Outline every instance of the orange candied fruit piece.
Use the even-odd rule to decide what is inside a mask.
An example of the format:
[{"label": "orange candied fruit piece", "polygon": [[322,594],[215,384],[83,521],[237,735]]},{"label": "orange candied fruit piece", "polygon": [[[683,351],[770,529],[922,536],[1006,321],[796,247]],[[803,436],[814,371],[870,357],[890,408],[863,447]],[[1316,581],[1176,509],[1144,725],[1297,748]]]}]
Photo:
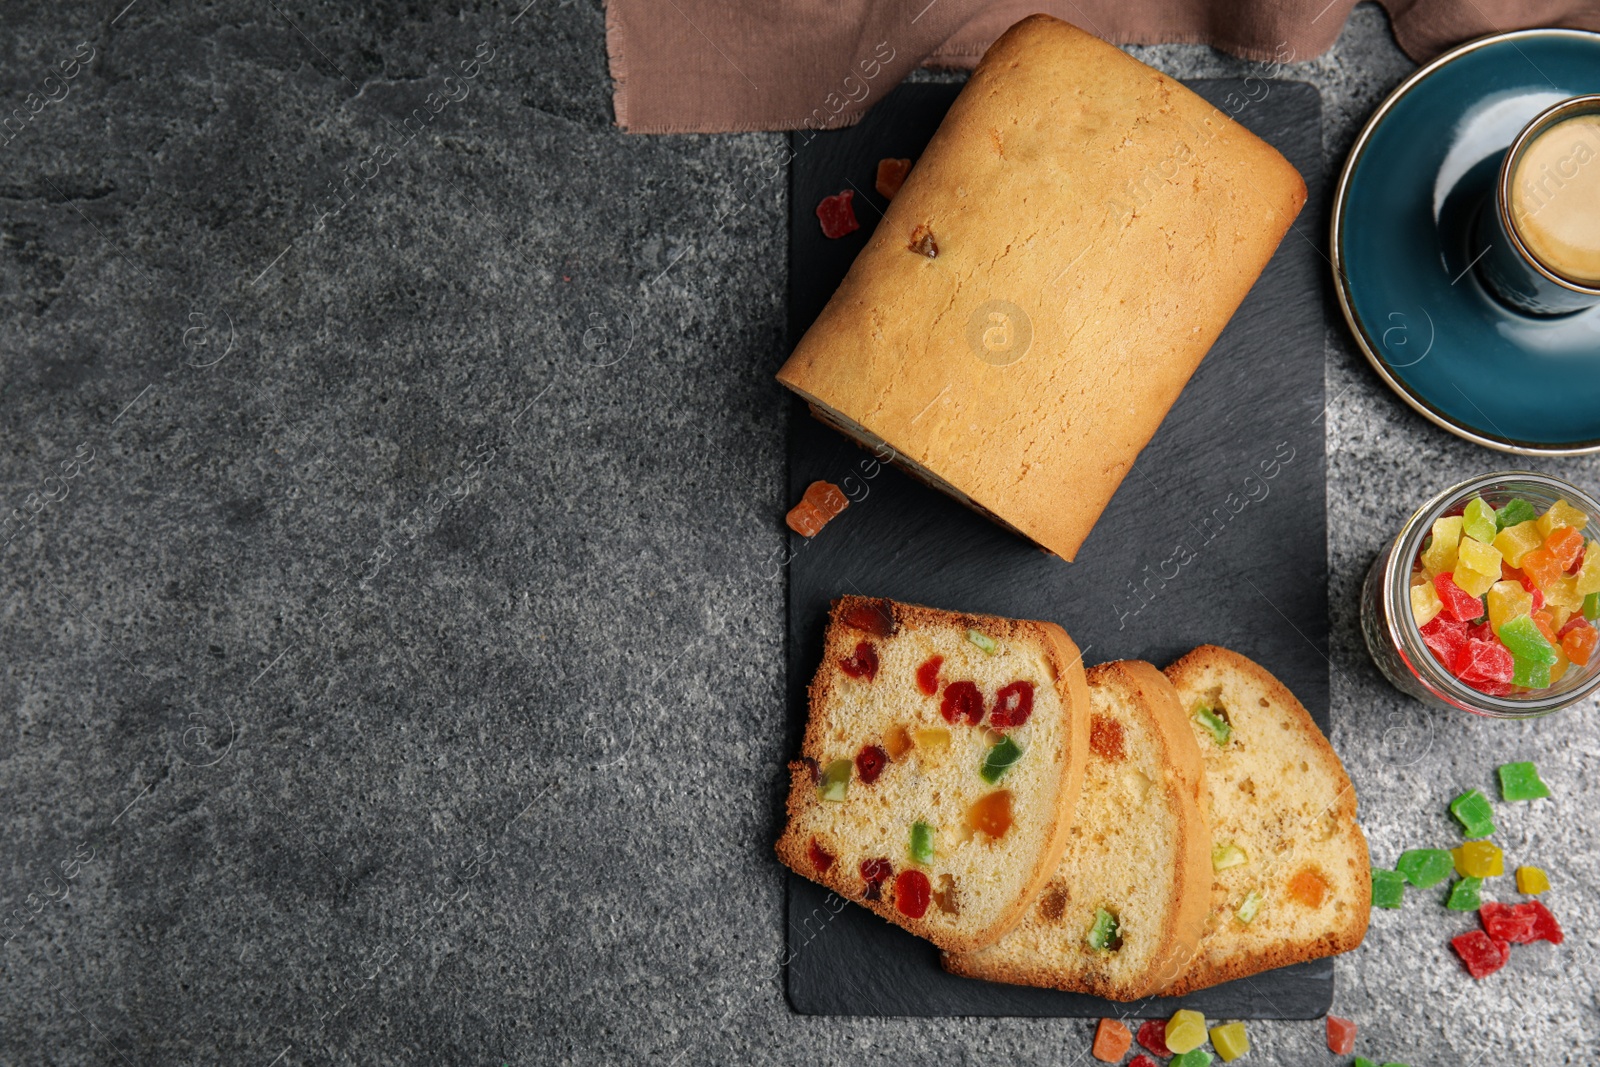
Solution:
[{"label": "orange candied fruit piece", "polygon": [[849,501],[838,487],[829,482],[820,480],[812,483],[806,490],[801,501],[786,514],[786,523],[791,529],[805,537],[812,537],[849,505]]},{"label": "orange candied fruit piece", "polygon": [[1523,556],[1520,569],[1542,590],[1549,587],[1565,573],[1565,567],[1549,548],[1548,543],[1544,546],[1530,551]]},{"label": "orange candied fruit piece", "polygon": [[1325,878],[1317,871],[1308,867],[1300,870],[1292,877],[1288,885],[1288,892],[1291,898],[1307,907],[1318,908],[1324,903],[1329,891],[1329,886]]},{"label": "orange candied fruit piece", "polygon": [[1582,532],[1569,526],[1562,526],[1551,532],[1543,545],[1561,566],[1562,570],[1570,569],[1577,559],[1584,546],[1584,538]]},{"label": "orange candied fruit piece", "polygon": [[1013,822],[1012,795],[1009,790],[998,790],[982,797],[971,805],[967,813],[966,820],[971,829],[995,840],[1002,838],[1009,830]]},{"label": "orange candied fruit piece", "polygon": [[1103,1017],[1099,1020],[1092,1048],[1092,1054],[1096,1059],[1109,1063],[1119,1063],[1131,1046],[1132,1034],[1126,1025],[1117,1019]]},{"label": "orange candied fruit piece", "polygon": [[1531,616],[1539,631],[1553,647],[1560,645],[1561,641],[1556,635],[1551,614],[1548,609],[1542,609],[1533,612]]},{"label": "orange candied fruit piece", "polygon": [[1570,661],[1582,667],[1587,665],[1600,639],[1600,635],[1593,627],[1583,626],[1570,629],[1560,643],[1562,650]]},{"label": "orange candied fruit piece", "polygon": [[881,195],[890,200],[898,193],[911,169],[912,161],[908,159],[884,158],[878,162],[875,180],[875,189]]}]

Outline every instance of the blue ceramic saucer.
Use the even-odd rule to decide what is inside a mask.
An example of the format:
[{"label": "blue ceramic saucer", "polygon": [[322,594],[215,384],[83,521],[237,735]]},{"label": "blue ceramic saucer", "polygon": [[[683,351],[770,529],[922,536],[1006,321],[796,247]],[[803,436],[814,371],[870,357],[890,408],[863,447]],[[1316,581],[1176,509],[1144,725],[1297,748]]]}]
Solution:
[{"label": "blue ceramic saucer", "polygon": [[1341,308],[1366,356],[1383,379],[1419,413],[1450,432],[1491,448],[1523,454],[1550,455],[1600,451],[1600,306],[1553,319],[1525,316],[1503,305],[1486,291],[1472,266],[1482,250],[1471,247],[1474,215],[1491,193],[1504,152],[1523,125],[1552,104],[1567,97],[1600,91],[1600,33],[1542,28],[1490,36],[1459,47],[1413,73],[1379,108],[1357,139],[1338,186],[1332,223],[1332,262]]}]

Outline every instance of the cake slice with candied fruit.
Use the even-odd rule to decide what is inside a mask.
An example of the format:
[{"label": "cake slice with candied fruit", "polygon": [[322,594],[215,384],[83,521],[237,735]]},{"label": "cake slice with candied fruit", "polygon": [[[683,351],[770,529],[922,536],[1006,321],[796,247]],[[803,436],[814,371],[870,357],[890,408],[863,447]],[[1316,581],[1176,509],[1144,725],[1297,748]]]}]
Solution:
[{"label": "cake slice with candied fruit", "polygon": [[823,660],[809,688],[809,717],[800,760],[792,763],[787,825],[776,847],[788,867],[949,951],[971,951],[995,942],[1017,923],[1056,868],[1067,843],[1089,743],[1089,696],[1079,649],[1057,624],[952,612],[856,595],[834,601],[825,635]]}]

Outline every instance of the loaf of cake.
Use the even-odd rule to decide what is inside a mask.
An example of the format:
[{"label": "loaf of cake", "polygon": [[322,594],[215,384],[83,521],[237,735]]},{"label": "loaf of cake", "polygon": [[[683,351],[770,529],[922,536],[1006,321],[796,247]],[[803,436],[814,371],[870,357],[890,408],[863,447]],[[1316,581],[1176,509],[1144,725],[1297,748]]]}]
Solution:
[{"label": "loaf of cake", "polygon": [[1072,834],[1057,870],[1020,924],[995,945],[972,953],[943,954],[945,969],[968,977],[1050,987],[1126,1001],[1153,994],[1185,972],[1196,953],[1210,905],[1212,871],[1210,831],[1203,808],[1202,755],[1173,686],[1149,663],[1123,660],[1089,669],[1090,732],[1089,755]]},{"label": "loaf of cake", "polygon": [[1180,696],[1202,755],[1213,840],[1213,877],[1208,918],[1198,953],[1188,970],[1162,991],[1166,995],[1178,995],[1297,962],[1347,951],[1361,943],[1368,925],[1371,895],[1369,853],[1357,816],[1357,797],[1337,755],[1299,701],[1268,671],[1239,654],[1214,646],[1201,646],[1167,668],[1166,673]]},{"label": "loaf of cake", "polygon": [[1056,624],[965,614],[848,595],[833,603],[822,660],[809,690],[809,716],[800,760],[792,763],[787,825],[776,847],[788,867],[949,951],[972,951],[993,943],[1017,923],[1061,860],[1080,789],[1088,740],[1088,693],[1079,649]]},{"label": "loaf of cake", "polygon": [[889,448],[906,470],[1060,557],[1072,559],[1114,491],[1275,250],[1305,200],[1305,183],[1280,154],[1180,84],[1067,23],[1036,14],[1015,25],[989,49],[835,294],[777,376],[822,419],[865,445]]}]

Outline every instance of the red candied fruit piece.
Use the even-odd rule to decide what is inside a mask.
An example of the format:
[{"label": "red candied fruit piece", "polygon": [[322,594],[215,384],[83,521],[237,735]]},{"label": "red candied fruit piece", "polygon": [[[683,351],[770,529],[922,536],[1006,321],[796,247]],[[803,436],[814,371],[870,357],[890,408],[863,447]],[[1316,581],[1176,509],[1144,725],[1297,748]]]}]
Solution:
[{"label": "red candied fruit piece", "polygon": [[854,190],[845,190],[835,195],[823,198],[817,206],[816,211],[824,236],[833,239],[841,238],[859,229],[860,225],[853,210]]},{"label": "red candied fruit piece", "polygon": [[893,636],[896,628],[893,610],[889,601],[877,599],[858,602],[842,614],[841,621],[851,627],[881,637]]},{"label": "red candied fruit piece", "polygon": [[1486,620],[1478,624],[1467,627],[1467,634],[1469,638],[1484,641],[1494,641],[1498,640],[1490,623]]},{"label": "red candied fruit piece", "polygon": [[874,680],[880,664],[875,647],[869,642],[863,641],[858,643],[852,655],[840,660],[840,667],[848,675],[855,678],[863,678],[869,682]]},{"label": "red candied fruit piece", "polygon": [[998,729],[1022,726],[1027,722],[1033,709],[1034,697],[1034,684],[1028,681],[1016,681],[1000,689],[996,695],[994,708],[990,716],[990,725]]},{"label": "red candied fruit piece", "polygon": [[1141,1046],[1157,1056],[1165,1058],[1173,1054],[1165,1042],[1166,1019],[1151,1019],[1143,1022],[1140,1027],[1137,1034],[1137,1041]]},{"label": "red candied fruit piece", "polygon": [[1352,1053],[1358,1029],[1356,1024],[1350,1020],[1330,1015],[1325,1016],[1327,1046],[1336,1055],[1348,1055]]},{"label": "red candied fruit piece", "polygon": [[1568,568],[1569,573],[1576,573],[1581,569],[1586,553],[1586,546],[1579,550],[1573,562]]},{"label": "red candied fruit piece", "polygon": [[866,785],[876,781],[889,760],[887,752],[877,745],[868,744],[862,746],[855,758],[855,765],[860,778]]},{"label": "red candied fruit piece", "polygon": [[1450,942],[1471,976],[1480,980],[1502,968],[1509,958],[1509,944],[1502,940],[1495,940],[1482,930],[1473,930],[1458,936]]},{"label": "red candied fruit piece", "polygon": [[985,713],[984,702],[980,691],[974,682],[965,680],[950,683],[945,688],[940,707],[941,713],[945,720],[953,725],[964,718],[972,725],[980,725]]},{"label": "red candied fruit piece", "polygon": [[912,919],[921,918],[926,912],[931,896],[931,887],[928,877],[919,870],[905,870],[896,878],[895,889],[895,904],[900,913]]},{"label": "red candied fruit piece", "polygon": [[808,851],[811,862],[818,873],[826,873],[831,867],[835,861],[836,857],[821,846],[814,836],[810,842]]},{"label": "red candied fruit piece", "polygon": [[1425,644],[1444,667],[1456,675],[1470,662],[1467,656],[1469,641],[1468,631],[1465,625],[1447,617],[1442,612],[1419,630]]},{"label": "red candied fruit piece", "polygon": [[1521,944],[1526,944],[1536,939],[1534,929],[1535,917],[1532,913],[1504,903],[1484,902],[1479,909],[1479,916],[1483,929],[1492,939]]},{"label": "red candied fruit piece", "polygon": [[881,884],[894,874],[892,866],[887,858],[873,858],[862,861],[859,868],[862,879],[866,883],[864,897],[869,900],[881,900]]},{"label": "red candied fruit piece", "polygon": [[1575,630],[1582,628],[1592,628],[1592,625],[1582,614],[1574,613],[1557,632],[1558,636],[1563,638]]},{"label": "red candied fruit piece", "polygon": [[1468,685],[1486,692],[1489,685],[1508,685],[1513,679],[1514,661],[1510,651],[1497,641],[1469,639],[1466,666],[1455,672],[1461,681]]},{"label": "red candied fruit piece", "polygon": [[916,673],[917,684],[920,691],[926,695],[932,696],[938,692],[938,674],[944,658],[936,655],[931,657],[919,666]]},{"label": "red candied fruit piece", "polygon": [[1544,940],[1559,946],[1564,940],[1564,935],[1555,917],[1541,901],[1531,900],[1514,906],[1519,910],[1524,910],[1533,916],[1533,934],[1531,940]]},{"label": "red candied fruit piece", "polygon": [[1128,1067],[1161,1067],[1147,1055],[1141,1053],[1128,1063]]},{"label": "red candied fruit piece", "polygon": [[1443,612],[1455,620],[1464,623],[1472,622],[1484,616],[1485,612],[1482,601],[1455,584],[1452,573],[1443,573],[1434,577],[1434,586],[1443,604]]}]

